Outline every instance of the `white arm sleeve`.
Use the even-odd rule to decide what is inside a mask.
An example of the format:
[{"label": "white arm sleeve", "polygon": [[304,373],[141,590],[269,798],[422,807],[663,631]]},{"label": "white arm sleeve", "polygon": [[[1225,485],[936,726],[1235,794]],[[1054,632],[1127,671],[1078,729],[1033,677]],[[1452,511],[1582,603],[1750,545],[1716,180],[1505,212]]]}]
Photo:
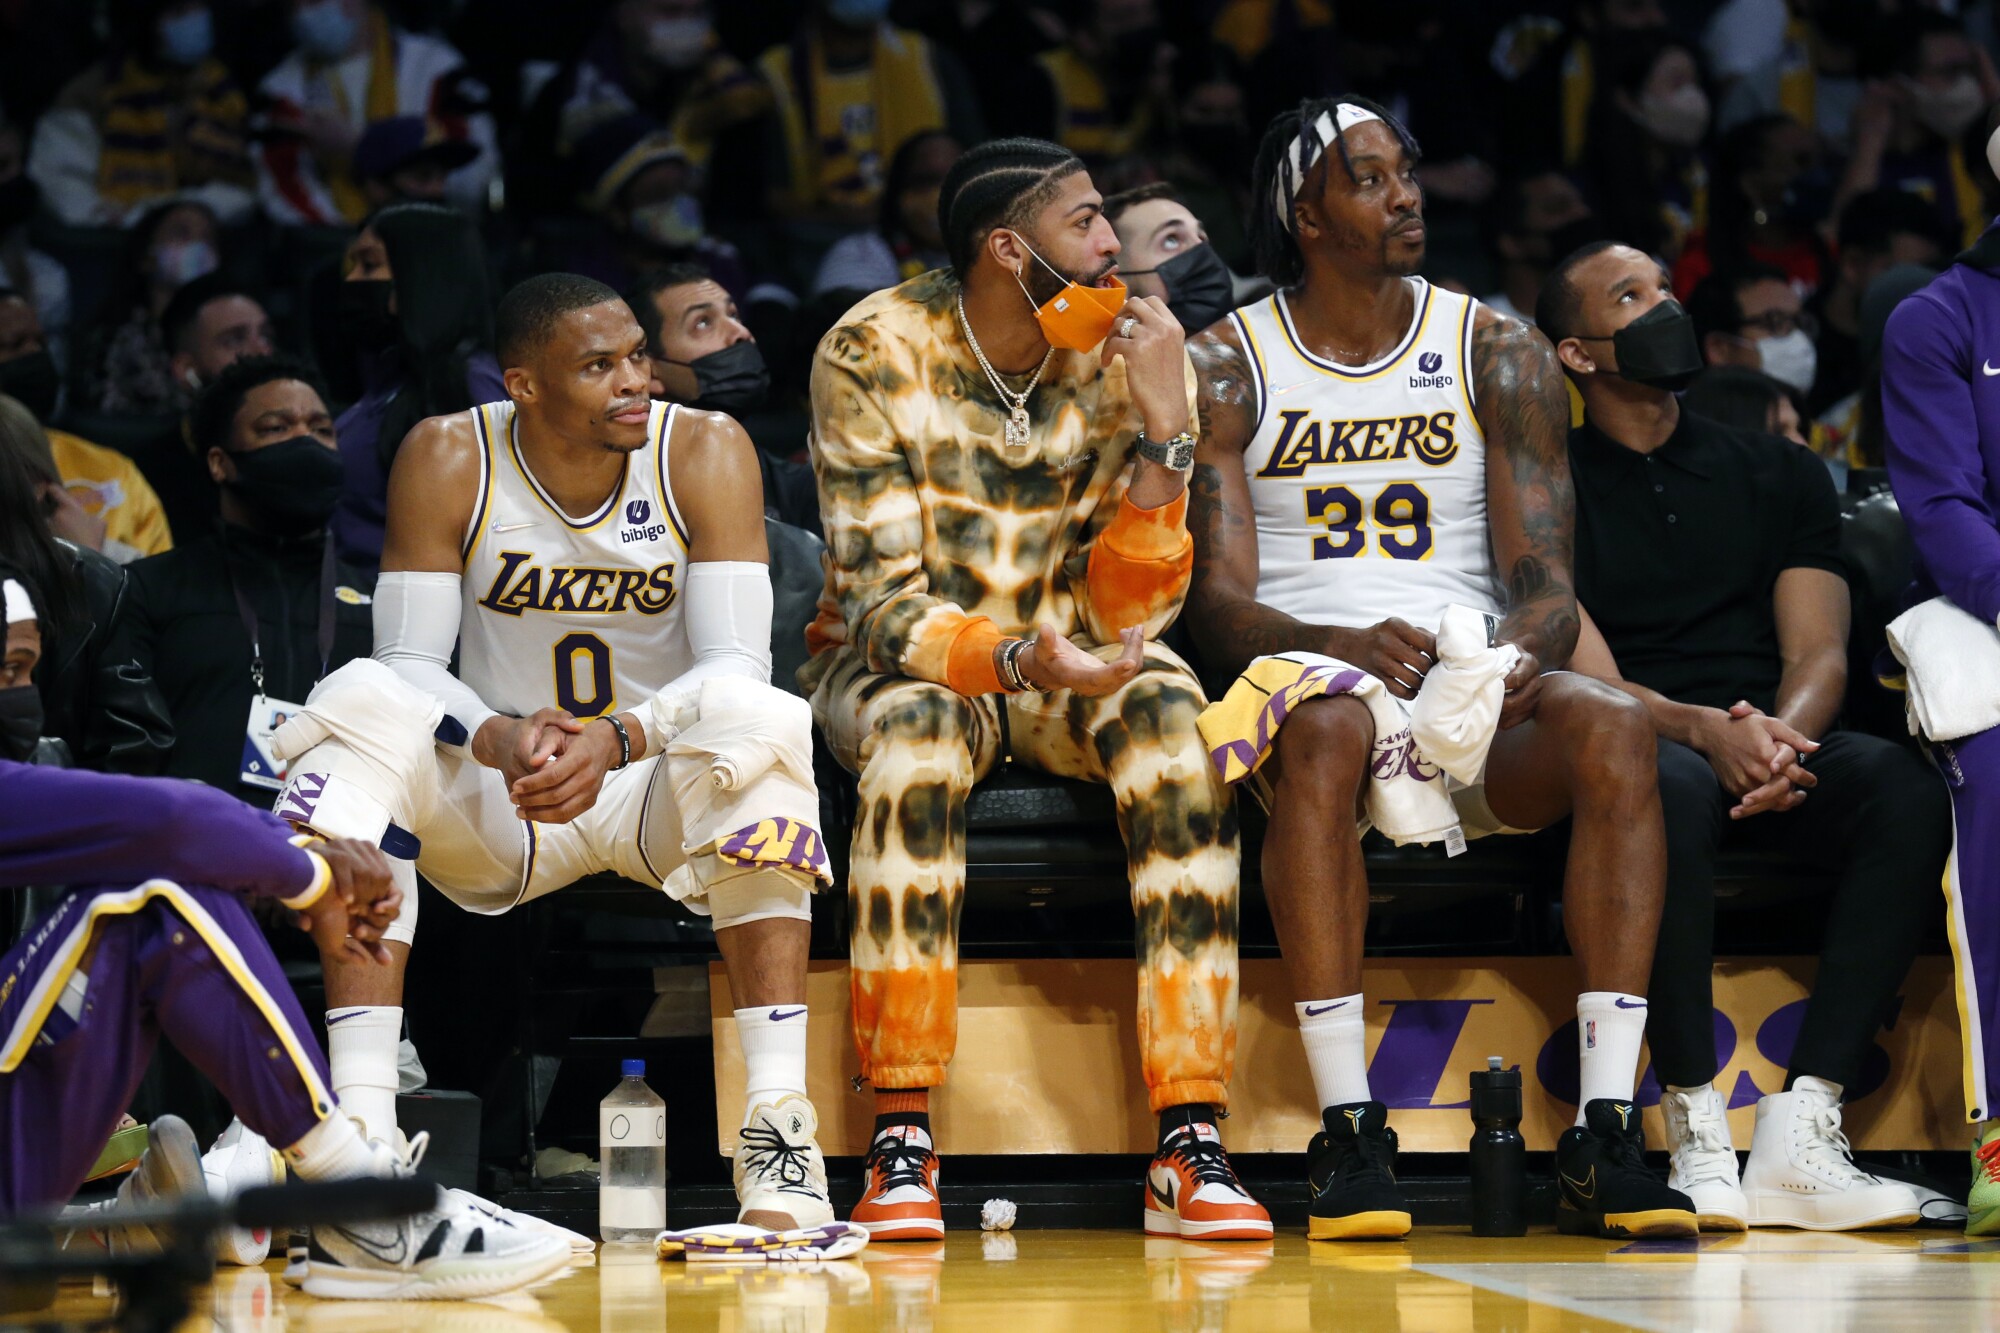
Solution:
[{"label": "white arm sleeve", "polygon": [[373,598],[374,657],[408,683],[443,702],[447,714],[463,724],[467,734],[463,745],[454,748],[471,758],[471,740],[485,720],[497,715],[470,686],[452,674],[448,666],[457,640],[461,616],[461,576],[439,572],[392,571],[380,575]]},{"label": "white arm sleeve", "polygon": [[695,659],[693,665],[658,694],[646,706],[650,750],[655,750],[680,730],[680,710],[697,703],[703,680],[721,676],[744,676],[768,685],[772,669],[771,635],[774,600],[768,565],[755,562],[728,561],[690,563],[683,591],[683,613]]}]

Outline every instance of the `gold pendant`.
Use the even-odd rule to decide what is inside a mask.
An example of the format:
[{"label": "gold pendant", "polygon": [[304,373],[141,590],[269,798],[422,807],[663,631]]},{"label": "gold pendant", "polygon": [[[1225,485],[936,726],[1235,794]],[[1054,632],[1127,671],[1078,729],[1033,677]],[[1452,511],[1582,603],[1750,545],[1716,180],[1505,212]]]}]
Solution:
[{"label": "gold pendant", "polygon": [[1029,444],[1030,434],[1029,418],[1025,404],[1012,408],[1005,427],[1005,443],[1010,447],[1024,447]]}]

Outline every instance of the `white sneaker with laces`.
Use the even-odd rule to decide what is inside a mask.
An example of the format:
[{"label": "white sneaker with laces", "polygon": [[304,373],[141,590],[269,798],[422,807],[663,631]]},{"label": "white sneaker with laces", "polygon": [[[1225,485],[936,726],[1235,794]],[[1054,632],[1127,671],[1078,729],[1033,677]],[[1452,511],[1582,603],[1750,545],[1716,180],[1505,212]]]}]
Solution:
[{"label": "white sneaker with laces", "polygon": [[796,1229],[811,1229],[832,1223],[835,1219],[830,1200],[823,1156],[816,1142],[817,1114],[808,1098],[789,1093],[774,1104],[761,1103],[753,1107],[740,1133],[732,1171],[739,1204],[739,1219],[755,1210],[790,1215]]},{"label": "white sneaker with laces", "polygon": [[[284,1160],[263,1137],[248,1129],[240,1120],[233,1120],[200,1161],[209,1192],[217,1202],[227,1202],[248,1189],[282,1184],[287,1176]],[[272,1236],[267,1229],[226,1228],[217,1236],[217,1262],[247,1267],[261,1265],[269,1255]]]},{"label": "white sneaker with laces", "polygon": [[506,1208],[463,1189],[452,1188],[444,1191],[449,1201],[504,1221],[527,1232],[559,1238],[567,1245],[573,1255],[582,1256],[594,1253],[597,1245],[590,1238],[535,1216]]},{"label": "white sneaker with laces", "polygon": [[1724,1099],[1712,1083],[1698,1088],[1666,1091],[1661,1100],[1666,1143],[1670,1156],[1669,1187],[1687,1194],[1694,1205],[1700,1229],[1711,1231],[1744,1231],[1748,1224],[1748,1205],[1739,1177],[1738,1159],[1732,1145]]},{"label": "white sneaker with laces", "polygon": [[[374,1300],[417,1299],[461,1300],[496,1295],[525,1287],[559,1271],[571,1261],[570,1245],[558,1237],[525,1230],[498,1216],[457,1203],[440,1190],[434,1209],[393,1221],[315,1226],[310,1234],[304,1292],[315,1297]],[[420,1133],[399,1156],[397,1175],[413,1175],[429,1140]]]},{"label": "white sneaker with laces", "polygon": [[1856,1166],[1841,1125],[1840,1086],[1807,1076],[1799,1078],[1791,1091],[1768,1095],[1758,1102],[1752,1147],[1742,1180],[1752,1226],[1786,1226],[1825,1231],[1904,1226],[1916,1222],[1921,1214],[1921,1203],[1909,1186],[1877,1178]]}]

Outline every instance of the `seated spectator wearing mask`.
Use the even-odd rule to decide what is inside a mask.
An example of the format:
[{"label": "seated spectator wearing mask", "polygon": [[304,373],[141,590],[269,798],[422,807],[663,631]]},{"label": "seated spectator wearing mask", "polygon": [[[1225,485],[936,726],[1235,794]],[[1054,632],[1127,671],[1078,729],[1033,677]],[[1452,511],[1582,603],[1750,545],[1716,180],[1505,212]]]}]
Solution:
[{"label": "seated spectator wearing mask", "polygon": [[857,299],[949,263],[938,215],[939,190],[945,176],[964,150],[958,140],[944,130],[927,130],[912,137],[899,148],[890,164],[874,229],[838,240],[823,257],[811,288],[815,299],[830,292],[852,292]]},{"label": "seated spectator wearing mask", "polygon": [[105,771],[158,773],[173,745],[174,735],[167,708],[150,676],[133,664],[127,574],[119,564],[79,543],[63,540],[50,520],[57,492],[39,458],[40,433],[32,417],[14,400],[0,396],[0,562],[26,573],[43,594],[43,669],[36,676],[46,722],[41,734],[62,742],[64,763]]},{"label": "seated spectator wearing mask", "polygon": [[[1947,794],[1907,746],[1834,728],[1846,688],[1849,593],[1840,552],[1840,512],[1830,477],[1810,454],[1771,436],[1732,429],[1687,410],[1676,394],[1701,367],[1692,323],[1655,260],[1633,248],[1606,241],[1570,255],[1545,284],[1537,320],[1585,401],[1585,423],[1571,433],[1569,454],[1576,498],[1575,578],[1583,625],[1569,668],[1612,683],[1646,705],[1658,734],[1659,784],[1668,850],[1667,888],[1650,988],[1647,1034],[1662,1096],[1671,1184],[1689,1195],[1704,1229],[1741,1230],[1747,1225],[1833,1230],[1913,1224],[1921,1206],[1908,1186],[1875,1178],[1854,1165],[1839,1127],[1843,1091],[1856,1084],[1930,920],[1951,839]],[[1748,1162],[1740,1177],[1725,1115],[1732,1095],[1712,1082],[1720,1069],[1713,1020],[1715,858],[1722,845],[1778,852],[1834,875],[1818,971],[1781,1089],[1760,1098]]]},{"label": "seated spectator wearing mask", "polygon": [[214,56],[214,16],[207,0],[113,0],[108,14],[112,48],[106,58],[75,77],[36,124],[28,165],[48,208],[70,226],[129,225],[143,213],[169,199],[191,199],[232,223],[248,220],[257,207],[247,142],[248,102],[224,64]]},{"label": "seated spectator wearing mask", "polygon": [[[726,160],[760,161],[764,122],[773,107],[773,94],[766,81],[723,48],[716,37],[710,0],[616,0],[581,54],[538,96],[518,159],[523,171],[510,174],[509,205],[518,198],[547,212],[568,202],[559,195],[587,192],[591,180],[565,172],[587,137],[605,125],[637,114],[660,128],[696,169],[706,169],[718,153]],[[738,176],[749,189],[744,202],[761,208],[761,180],[752,172],[724,173],[721,186]],[[544,176],[542,181],[514,180],[531,172]],[[567,191],[554,184],[567,177]]]},{"label": "seated spectator wearing mask", "polygon": [[123,562],[168,550],[172,545],[171,531],[160,499],[130,457],[63,431],[45,428],[57,408],[61,380],[49,353],[35,308],[19,293],[0,287],[0,395],[9,395],[40,428],[63,496],[51,496],[62,519],[63,535]]},{"label": "seated spectator wearing mask", "polygon": [[1709,174],[1703,150],[1710,127],[1710,108],[1694,50],[1664,29],[1648,31],[1607,31],[1589,45],[1594,73],[1589,135],[1580,173],[1589,182],[1607,234],[1623,237],[1639,248],[1672,259],[1690,233],[1706,227]]},{"label": "seated spectator wearing mask", "polygon": [[577,151],[576,165],[592,183],[581,204],[601,225],[589,241],[547,258],[554,268],[595,278],[620,291],[629,290],[641,274],[660,266],[689,262],[704,264],[734,295],[747,295],[751,277],[736,247],[708,232],[703,196],[703,175],[675,137],[644,116],[632,115],[609,124],[587,137]]},{"label": "seated spectator wearing mask", "polygon": [[39,206],[39,189],[25,171],[25,141],[21,130],[0,112],[0,285],[21,293],[35,306],[52,356],[59,371],[68,369],[67,345],[71,316],[70,282],[66,269],[55,258],[32,246],[29,229]]},{"label": "seated spectator wearing mask", "polygon": [[1173,186],[1163,182],[1145,185],[1107,197],[1102,209],[1120,241],[1119,275],[1134,298],[1158,297],[1166,301],[1170,312],[1189,337],[1228,315],[1236,306],[1236,277],[1209,242],[1202,224],[1178,197]]},{"label": "seated spectator wearing mask", "polygon": [[372,216],[348,247],[337,309],[341,342],[358,361],[364,395],[340,416],[335,426],[347,480],[332,526],[341,558],[364,570],[380,566],[389,467],[407,432],[426,417],[446,415],[507,396],[492,351],[491,306],[484,249],[470,220],[450,208],[426,204],[400,204]]},{"label": "seated spectator wearing mask", "polygon": [[1798,292],[1782,269],[1753,261],[1737,268],[1711,274],[1695,287],[1687,303],[1704,362],[1709,365],[1741,365],[1763,371],[1802,397],[1811,390],[1817,373],[1816,320],[1805,312]]},{"label": "seated spectator wearing mask", "polygon": [[84,360],[83,397],[94,411],[126,415],[164,414],[179,411],[181,404],[160,319],[174,294],[187,283],[217,271],[221,264],[219,224],[213,212],[200,203],[174,202],[152,210],[141,220],[129,239],[119,275],[94,324],[94,335]]},{"label": "seated spectator wearing mask", "polygon": [[484,208],[487,186],[498,166],[494,126],[485,109],[486,91],[467,75],[461,55],[443,40],[400,30],[376,0],[290,0],[296,49],[263,79],[258,90],[269,106],[254,148],[258,194],[266,214],[279,225],[338,225],[362,220],[369,208],[355,173],[354,154],[367,124],[398,115],[428,116],[446,133],[476,146],[477,159],[451,173],[446,196],[453,205],[470,210]]},{"label": "seated spectator wearing mask", "polygon": [[1599,228],[1587,201],[1573,180],[1563,171],[1549,169],[1529,172],[1502,183],[1491,198],[1485,217],[1486,240],[1498,274],[1499,289],[1480,298],[1483,305],[1530,324],[1543,279],[1558,259],[1598,237]]},{"label": "seated spectator wearing mask", "polygon": [[1897,15],[1884,29],[1896,42],[1893,77],[1868,83],[1854,118],[1852,149],[1836,200],[1836,210],[1859,193],[1889,187],[1918,195],[1930,203],[1940,223],[1968,245],[1979,236],[1988,221],[1979,185],[1973,180],[1962,141],[2000,97],[2000,80],[1987,53],[1972,40],[1959,19],[1921,9]]},{"label": "seated spectator wearing mask", "polygon": [[1095,169],[1164,141],[1172,111],[1171,63],[1174,52],[1164,41],[1157,0],[1086,0],[1076,6],[1066,43],[1037,56],[1004,107],[994,107],[997,133],[1030,136],[1058,142]]},{"label": "seated spectator wearing mask", "polygon": [[972,99],[969,80],[951,54],[918,33],[887,23],[888,0],[813,0],[794,38],[763,53],[756,61],[777,102],[770,157],[770,210],[784,219],[850,231],[873,223],[886,164],[907,139],[926,129],[946,128],[963,144],[985,139],[979,108]]},{"label": "seated spectator wearing mask", "polygon": [[307,368],[290,358],[258,356],[230,364],[204,389],[189,416],[188,436],[219,488],[219,524],[165,555],[142,561],[130,569],[134,657],[142,669],[154,675],[176,725],[177,739],[165,772],[201,781],[266,808],[282,783],[246,750],[246,723],[268,727],[273,711],[293,712],[325,672],[371,652],[373,574],[330,559],[327,525],[344,479],[331,416]]},{"label": "seated spectator wearing mask", "polygon": [[446,203],[449,175],[479,159],[479,148],[464,138],[454,137],[440,125],[419,115],[391,117],[371,122],[363,132],[353,153],[353,176],[371,213],[398,202]]},{"label": "seated spectator wearing mask", "polygon": [[810,466],[796,458],[810,424],[804,414],[775,408],[770,395],[771,377],[755,337],[741,320],[735,303],[702,265],[689,263],[659,268],[647,274],[626,299],[645,334],[653,368],[650,397],[729,415],[745,428],[757,446],[768,516],[814,532],[821,530],[816,486]]},{"label": "seated spectator wearing mask", "polygon": [[1817,418],[1855,391],[1863,379],[1866,359],[1861,347],[1861,304],[1873,281],[1891,268],[1908,263],[1936,267],[1958,248],[1955,234],[1940,223],[1935,211],[1920,197],[1897,189],[1880,189],[1853,196],[1842,209],[1837,222],[1837,262],[1831,282],[1817,292],[1807,308],[1819,318],[1816,379],[1805,403],[1808,414]]}]

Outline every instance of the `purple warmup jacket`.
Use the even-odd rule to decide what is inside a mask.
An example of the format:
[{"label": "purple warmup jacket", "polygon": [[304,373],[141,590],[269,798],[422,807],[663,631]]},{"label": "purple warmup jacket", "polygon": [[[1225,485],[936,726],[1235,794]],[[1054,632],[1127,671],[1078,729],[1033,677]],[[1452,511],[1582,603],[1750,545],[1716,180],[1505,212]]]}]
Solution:
[{"label": "purple warmup jacket", "polygon": [[313,859],[289,842],[294,830],[277,818],[201,783],[39,767],[0,760],[0,887],[47,885],[87,889],[130,886],[154,878],[264,896],[293,898],[311,888],[317,872]]},{"label": "purple warmup jacket", "polygon": [[1994,225],[1934,281],[1899,304],[1888,321],[1884,340],[1881,388],[1887,436],[1887,462],[1893,489],[1916,549],[1916,601],[1941,593],[1963,610],[1991,624],[2000,619],[2000,224]]}]

